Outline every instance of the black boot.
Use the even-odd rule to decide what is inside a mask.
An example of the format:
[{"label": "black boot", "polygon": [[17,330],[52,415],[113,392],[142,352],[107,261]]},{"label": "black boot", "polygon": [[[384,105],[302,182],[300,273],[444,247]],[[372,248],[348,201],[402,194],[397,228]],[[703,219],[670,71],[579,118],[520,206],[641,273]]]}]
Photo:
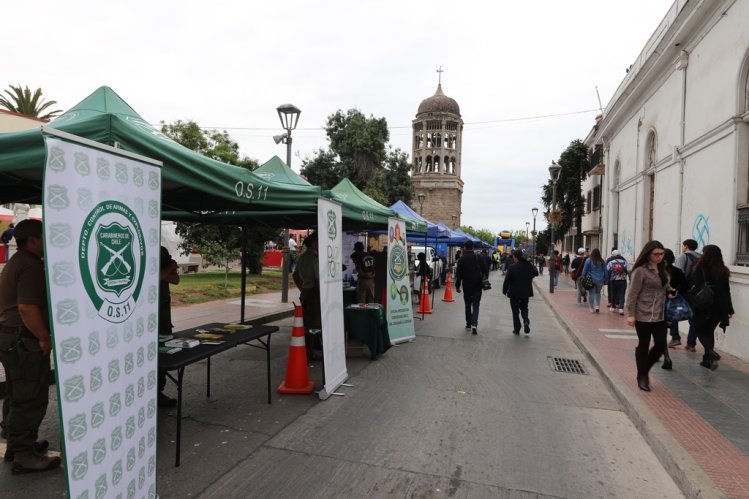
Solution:
[{"label": "black boot", "polygon": [[649,366],[648,365],[648,355],[647,351],[642,352],[636,348],[635,353],[637,369],[637,383],[640,390],[647,391],[651,391],[648,375]]}]

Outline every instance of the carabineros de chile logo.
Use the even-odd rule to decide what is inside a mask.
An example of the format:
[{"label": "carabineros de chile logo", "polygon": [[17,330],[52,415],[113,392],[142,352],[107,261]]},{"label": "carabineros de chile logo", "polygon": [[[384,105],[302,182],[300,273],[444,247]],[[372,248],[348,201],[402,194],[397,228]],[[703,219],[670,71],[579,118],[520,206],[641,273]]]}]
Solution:
[{"label": "carabineros de chile logo", "polygon": [[114,200],[110,200],[98,204],[87,216],[80,234],[79,261],[84,286],[88,295],[101,317],[110,322],[117,323],[123,322],[133,313],[141,288],[145,272],[145,241],[138,218],[126,205]]}]

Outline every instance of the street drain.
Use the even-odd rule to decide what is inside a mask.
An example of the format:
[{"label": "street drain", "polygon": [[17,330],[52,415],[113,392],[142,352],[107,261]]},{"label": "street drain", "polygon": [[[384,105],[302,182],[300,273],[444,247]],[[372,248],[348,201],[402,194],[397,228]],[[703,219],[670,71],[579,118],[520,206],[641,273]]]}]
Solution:
[{"label": "street drain", "polygon": [[548,357],[551,368],[555,371],[559,372],[577,374],[587,374],[583,366],[580,361],[573,359],[562,358],[556,357]]}]

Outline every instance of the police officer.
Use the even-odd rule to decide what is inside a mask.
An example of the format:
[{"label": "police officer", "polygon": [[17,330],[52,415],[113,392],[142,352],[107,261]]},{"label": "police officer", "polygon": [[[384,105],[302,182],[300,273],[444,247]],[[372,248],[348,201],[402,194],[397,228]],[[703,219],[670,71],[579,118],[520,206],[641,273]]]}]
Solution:
[{"label": "police officer", "polygon": [[7,402],[3,409],[3,430],[7,439],[6,461],[13,461],[12,470],[14,474],[49,470],[59,467],[61,461],[59,457],[52,457],[45,454],[49,445],[46,440],[38,440],[38,431],[47,411],[50,370],[51,337],[49,323],[43,252],[42,222],[34,220],[24,220],[16,226],[14,234],[18,249],[0,274],[0,358],[6,373],[8,391]]},{"label": "police officer", "polygon": [[322,342],[319,334],[313,334],[309,331],[321,329],[320,291],[319,276],[318,242],[317,231],[306,237],[303,243],[306,249],[300,256],[297,262],[296,267],[292,275],[294,281],[300,292],[300,299],[303,311],[303,321],[305,329],[305,342],[308,360],[320,360],[322,356]]},{"label": "police officer", "polygon": [[354,253],[351,254],[351,260],[355,263],[357,274],[357,303],[375,303],[375,260],[371,253],[365,253],[362,241],[357,241],[354,246]]}]

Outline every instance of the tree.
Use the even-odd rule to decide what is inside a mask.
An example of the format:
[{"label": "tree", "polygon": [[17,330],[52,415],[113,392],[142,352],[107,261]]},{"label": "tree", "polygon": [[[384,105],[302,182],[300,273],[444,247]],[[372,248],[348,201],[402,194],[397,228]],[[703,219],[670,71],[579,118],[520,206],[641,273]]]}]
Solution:
[{"label": "tree", "polygon": [[340,110],[327,118],[325,129],[330,144],[328,149],[318,149],[311,158],[304,159],[300,172],[308,181],[325,189],[330,189],[344,178],[348,178],[355,186],[380,203],[389,205],[400,199],[409,204],[413,196],[413,190],[410,180],[410,165],[407,154],[399,149],[391,150],[388,145],[389,135],[386,118],[367,117],[358,109],[351,109],[345,113]]},{"label": "tree", "polygon": [[[235,225],[210,225],[199,223],[177,223],[176,233],[183,238],[180,248],[185,254],[195,248],[208,260],[225,268],[227,276],[233,262],[237,261],[241,255],[241,228]],[[210,130],[203,130],[192,120],[185,122],[179,120],[171,124],[162,123],[161,131],[177,143],[212,159],[253,170],[259,166],[257,161],[246,156],[240,156],[238,144],[232,140],[226,131]],[[261,263],[265,241],[277,239],[277,229],[258,229],[248,230],[248,250],[245,261],[251,273],[258,274],[262,272]]]},{"label": "tree", "polygon": [[161,123],[161,132],[180,144],[207,157],[221,162],[254,170],[259,166],[257,161],[246,156],[240,156],[238,143],[232,140],[226,131],[210,130],[201,129],[197,123],[191,120],[184,122],[179,120],[171,124]]},{"label": "tree", "polygon": [[[587,177],[587,172],[589,167],[588,152],[587,148],[581,140],[577,139],[571,142],[561,155],[558,162],[561,168],[556,191],[557,209],[554,213],[550,213],[552,198],[552,188],[550,179],[543,188],[542,202],[547,209],[545,216],[550,223],[554,222],[555,238],[563,238],[573,226],[578,228],[574,246],[577,247],[582,246],[582,240],[581,225],[585,207],[585,200],[582,194],[581,188],[583,180]],[[548,241],[551,235],[546,235],[544,239]]]},{"label": "tree", "polygon": [[60,114],[63,110],[54,110],[42,115],[43,112],[58,102],[52,101],[43,102],[41,87],[35,90],[33,94],[27,86],[22,88],[20,84],[17,86],[9,85],[10,90],[4,90],[11,100],[0,95],[0,106],[10,111],[25,115],[47,120],[51,119]]}]

